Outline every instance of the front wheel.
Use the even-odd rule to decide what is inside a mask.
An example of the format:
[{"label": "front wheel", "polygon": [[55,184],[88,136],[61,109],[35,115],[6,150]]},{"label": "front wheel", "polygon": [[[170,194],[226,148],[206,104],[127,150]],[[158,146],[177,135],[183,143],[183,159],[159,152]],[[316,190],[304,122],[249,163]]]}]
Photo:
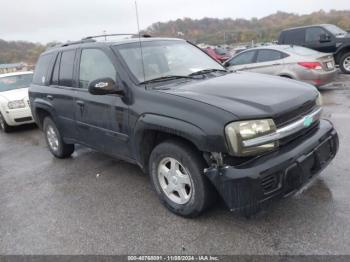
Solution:
[{"label": "front wheel", "polygon": [[215,198],[215,192],[210,183],[203,173],[205,166],[204,160],[201,158],[200,153],[182,141],[171,140],[162,143],[155,147],[151,154],[149,162],[151,181],[162,203],[172,212],[178,215],[186,217],[193,217],[197,216],[207,208],[208,208]]},{"label": "front wheel", "polygon": [[350,52],[348,52],[341,56],[339,65],[342,72],[346,74],[350,74]]},{"label": "front wheel", "polygon": [[46,117],[44,120],[43,128],[45,135],[46,141],[49,149],[54,156],[58,158],[67,158],[71,156],[71,155],[74,151],[74,144],[68,144],[64,143],[63,139],[53,120],[49,117]]},{"label": "front wheel", "polygon": [[10,132],[11,128],[7,123],[2,114],[0,112],[0,130],[6,133]]}]

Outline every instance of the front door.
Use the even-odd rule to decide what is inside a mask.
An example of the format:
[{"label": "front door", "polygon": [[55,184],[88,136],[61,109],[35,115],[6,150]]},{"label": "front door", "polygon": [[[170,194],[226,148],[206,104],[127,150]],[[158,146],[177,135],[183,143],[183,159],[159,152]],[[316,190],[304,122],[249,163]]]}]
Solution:
[{"label": "front door", "polygon": [[[305,33],[305,40],[306,46],[312,49],[322,52],[328,53],[332,53],[336,51],[336,47],[335,40],[334,36],[332,35],[322,27],[309,27],[311,28],[306,28]],[[327,41],[322,42],[321,39],[321,35],[327,35],[331,38]]]},{"label": "front door", "polygon": [[77,71],[79,88],[77,90],[77,95],[75,100],[76,110],[75,109],[78,136],[81,136],[80,140],[84,141],[85,144],[103,152],[109,154],[129,158],[130,152],[128,145],[128,106],[123,102],[123,98],[116,95],[93,95],[88,92],[88,86],[90,82],[98,79],[107,77],[111,78],[118,84],[116,67],[110,57],[115,55],[107,48],[85,48],[80,50],[79,66]]}]

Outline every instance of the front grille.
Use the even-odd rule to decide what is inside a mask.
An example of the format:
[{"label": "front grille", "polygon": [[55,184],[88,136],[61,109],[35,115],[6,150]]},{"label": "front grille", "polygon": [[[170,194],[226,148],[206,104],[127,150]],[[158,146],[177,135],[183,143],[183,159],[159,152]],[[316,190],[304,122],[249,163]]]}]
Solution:
[{"label": "front grille", "polygon": [[281,139],[279,141],[280,146],[282,146],[289,143],[290,142],[298,138],[306,135],[314,130],[316,130],[319,125],[319,121],[317,121],[312,124],[312,125],[297,132],[291,135]]},{"label": "front grille", "polygon": [[301,106],[293,110],[286,113],[281,114],[274,118],[275,123],[277,127],[278,128],[287,125],[308,114],[314,110],[316,106],[316,105],[315,101],[308,101]]}]

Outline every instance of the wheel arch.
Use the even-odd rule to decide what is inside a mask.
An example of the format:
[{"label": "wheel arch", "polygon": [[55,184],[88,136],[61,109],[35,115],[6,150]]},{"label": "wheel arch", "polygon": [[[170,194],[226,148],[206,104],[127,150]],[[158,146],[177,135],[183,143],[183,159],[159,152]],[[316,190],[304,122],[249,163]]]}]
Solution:
[{"label": "wheel arch", "polygon": [[33,108],[33,116],[35,120],[35,121],[41,130],[43,127],[43,122],[45,118],[45,117],[49,116],[54,119],[55,114],[54,111],[54,110],[50,104],[44,101],[40,102],[35,102]]},{"label": "wheel arch", "polygon": [[206,134],[198,127],[190,123],[181,120],[158,115],[148,114],[140,117],[135,126],[134,131],[134,143],[133,148],[136,160],[144,171],[147,172],[148,168],[148,160],[151,153],[155,146],[166,140],[173,139],[180,140],[193,148],[199,152],[205,152],[207,147],[206,142]]},{"label": "wheel arch", "polygon": [[336,64],[339,64],[341,58],[345,53],[350,52],[350,44],[345,44],[347,45],[342,45],[336,52],[334,58],[335,56],[335,60]]}]

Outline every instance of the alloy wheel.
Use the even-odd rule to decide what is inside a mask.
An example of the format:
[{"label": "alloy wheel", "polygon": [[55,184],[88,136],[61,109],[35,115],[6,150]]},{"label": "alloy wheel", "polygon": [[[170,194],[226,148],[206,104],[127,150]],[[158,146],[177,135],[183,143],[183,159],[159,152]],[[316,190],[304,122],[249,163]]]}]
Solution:
[{"label": "alloy wheel", "polygon": [[157,174],[159,183],[165,195],[172,201],[177,204],[181,204],[181,205],[185,204],[190,200],[192,193],[193,187],[193,183],[188,171],[186,169],[180,162],[173,158],[168,157],[161,160],[159,164]]},{"label": "alloy wheel", "polygon": [[349,56],[345,58],[343,62],[343,66],[346,70],[350,72],[350,56]]},{"label": "alloy wheel", "polygon": [[46,133],[47,137],[48,143],[50,147],[53,151],[57,151],[59,146],[59,142],[58,137],[53,127],[52,126],[48,126]]}]

